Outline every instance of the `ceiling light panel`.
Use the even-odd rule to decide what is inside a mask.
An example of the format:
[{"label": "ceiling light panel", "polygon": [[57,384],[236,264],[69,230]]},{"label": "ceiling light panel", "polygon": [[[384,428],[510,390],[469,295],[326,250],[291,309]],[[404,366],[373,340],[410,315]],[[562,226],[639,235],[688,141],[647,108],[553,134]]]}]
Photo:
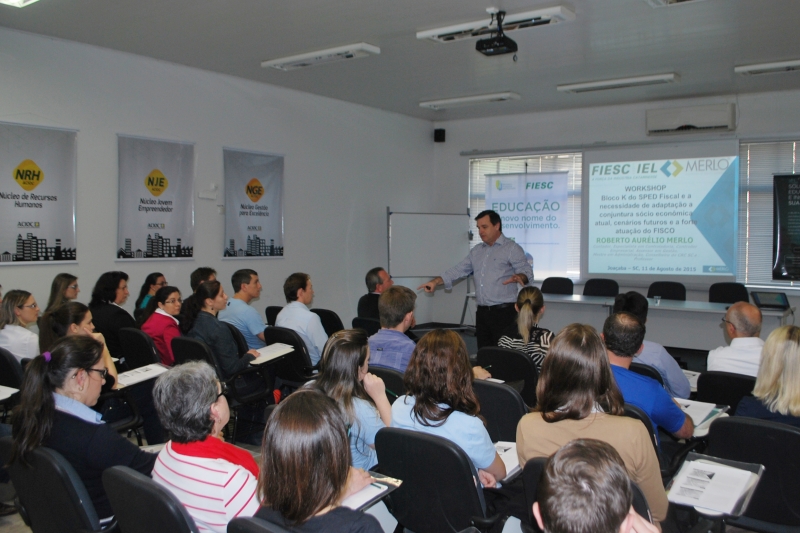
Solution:
[{"label": "ceiling light panel", "polygon": [[580,83],[560,85],[556,86],[559,92],[578,93],[594,91],[616,89],[678,82],[680,79],[679,75],[675,73],[668,73],[655,75],[624,78],[616,79],[602,80]]},{"label": "ceiling light panel", "polygon": [[308,67],[321,65],[380,54],[380,48],[366,43],[362,42],[349,45],[311,52],[262,62],[261,66],[265,68],[274,68],[279,70],[288,71]]},{"label": "ceiling light panel", "polygon": [[456,107],[461,107],[486,103],[495,102],[501,102],[520,99],[520,95],[512,92],[502,92],[480,95],[444,99],[420,102],[418,106],[435,110],[439,110]]},{"label": "ceiling light panel", "polygon": [[800,60],[792,60],[788,61],[776,62],[737,66],[734,69],[734,73],[742,75],[754,75],[787,72],[800,70]]}]

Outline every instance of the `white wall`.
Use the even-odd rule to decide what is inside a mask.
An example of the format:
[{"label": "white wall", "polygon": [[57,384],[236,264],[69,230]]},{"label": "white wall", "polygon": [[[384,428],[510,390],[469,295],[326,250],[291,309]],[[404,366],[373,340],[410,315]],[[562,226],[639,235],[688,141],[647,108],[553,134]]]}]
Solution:
[{"label": "white wall", "polygon": [[[147,272],[162,271],[170,282],[189,294],[189,272],[205,264],[216,268],[226,290],[230,290],[230,276],[238,267],[258,270],[265,290],[256,306],[262,313],[266,305],[284,305],[282,282],[294,270],[311,274],[316,292],[315,306],[336,310],[347,326],[355,312],[357,300],[366,290],[362,277],[370,267],[387,264],[385,207],[406,211],[434,209],[436,199],[431,195],[433,159],[432,124],[422,120],[113,51],[0,29],[0,121],[74,129],[78,129],[77,265],[0,266],[0,283],[5,291],[18,287],[33,292],[39,303],[45,305],[53,276],[62,270],[79,275],[82,292],[78,300],[88,302],[94,282],[103,271],[122,269],[129,273],[132,295],[127,306],[129,310]],[[196,191],[212,182],[222,185],[222,147],[230,147],[285,155],[285,259],[222,261],[224,218],[213,201],[195,198],[196,236],[194,261],[115,262],[117,223],[117,140],[117,133],[196,143]],[[421,306],[423,320],[429,312]]]}]

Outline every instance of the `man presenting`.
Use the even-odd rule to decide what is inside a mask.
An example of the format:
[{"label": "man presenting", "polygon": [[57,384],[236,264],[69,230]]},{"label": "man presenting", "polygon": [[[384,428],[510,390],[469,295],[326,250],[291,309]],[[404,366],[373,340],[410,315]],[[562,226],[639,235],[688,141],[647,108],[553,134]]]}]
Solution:
[{"label": "man presenting", "polygon": [[235,272],[231,279],[232,286],[236,292],[228,301],[226,308],[219,312],[218,316],[219,320],[231,324],[241,332],[250,349],[259,349],[266,346],[264,333],[265,325],[257,310],[249,305],[252,300],[259,298],[262,288],[258,274],[252,269],[242,269]]},{"label": "man presenting", "polygon": [[361,297],[358,303],[357,312],[357,317],[379,320],[378,299],[382,293],[392,287],[393,283],[392,279],[386,271],[381,267],[377,267],[368,271],[366,275],[365,280],[368,289],[368,293]]},{"label": "man presenting", "polygon": [[730,346],[719,347],[709,352],[707,360],[707,371],[721,371],[747,375],[757,377],[761,359],[761,351],[765,342],[759,338],[761,330],[762,316],[760,309],[748,302],[737,302],[729,308],[723,320],[727,334],[731,341]]},{"label": "man presenting", "polygon": [[438,284],[444,284],[445,289],[451,289],[454,281],[473,274],[475,279],[476,300],[478,307],[476,315],[476,332],[478,348],[495,345],[507,326],[517,318],[514,306],[519,289],[518,285],[525,286],[533,280],[533,272],[530,264],[526,261],[523,249],[518,244],[502,235],[502,223],[499,215],[495,211],[487,210],[482,212],[475,218],[482,243],[475,246],[464,260],[443,274],[418,287],[424,288],[425,292],[432,293]]}]

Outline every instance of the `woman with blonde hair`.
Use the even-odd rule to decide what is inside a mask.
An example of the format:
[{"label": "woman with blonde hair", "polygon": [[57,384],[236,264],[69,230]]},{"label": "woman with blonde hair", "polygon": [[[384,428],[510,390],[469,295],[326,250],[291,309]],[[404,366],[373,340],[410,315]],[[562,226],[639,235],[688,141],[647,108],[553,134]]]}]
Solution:
[{"label": "woman with blonde hair", "polygon": [[9,351],[20,361],[25,358],[33,358],[39,355],[39,338],[37,334],[29,330],[29,326],[36,324],[39,314],[39,308],[32,294],[23,290],[10,290],[6,295],[0,307],[0,347]]},{"label": "woman with blonde hair", "polygon": [[738,405],[735,415],[763,419],[800,427],[800,327],[787,325],[778,328],[769,335],[762,350],[761,359],[755,386],[752,397],[744,397]]},{"label": "woman with blonde hair", "polygon": [[533,361],[540,373],[542,364],[548,352],[554,334],[549,330],[539,327],[538,323],[544,313],[545,308],[542,292],[536,287],[525,287],[519,293],[515,305],[518,315],[516,323],[510,325],[498,341],[498,346],[516,350],[526,353]]},{"label": "woman with blonde hair", "polygon": [[61,273],[56,275],[52,283],[50,294],[45,311],[46,312],[51,310],[77,298],[80,291],[77,277],[68,273]]}]

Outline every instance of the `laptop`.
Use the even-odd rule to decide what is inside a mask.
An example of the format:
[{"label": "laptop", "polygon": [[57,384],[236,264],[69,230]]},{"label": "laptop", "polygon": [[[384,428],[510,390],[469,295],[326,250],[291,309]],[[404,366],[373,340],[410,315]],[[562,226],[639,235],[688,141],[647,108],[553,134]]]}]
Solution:
[{"label": "laptop", "polygon": [[750,292],[755,305],[761,309],[769,309],[784,310],[789,309],[790,305],[787,297],[785,293],[759,292]]}]

